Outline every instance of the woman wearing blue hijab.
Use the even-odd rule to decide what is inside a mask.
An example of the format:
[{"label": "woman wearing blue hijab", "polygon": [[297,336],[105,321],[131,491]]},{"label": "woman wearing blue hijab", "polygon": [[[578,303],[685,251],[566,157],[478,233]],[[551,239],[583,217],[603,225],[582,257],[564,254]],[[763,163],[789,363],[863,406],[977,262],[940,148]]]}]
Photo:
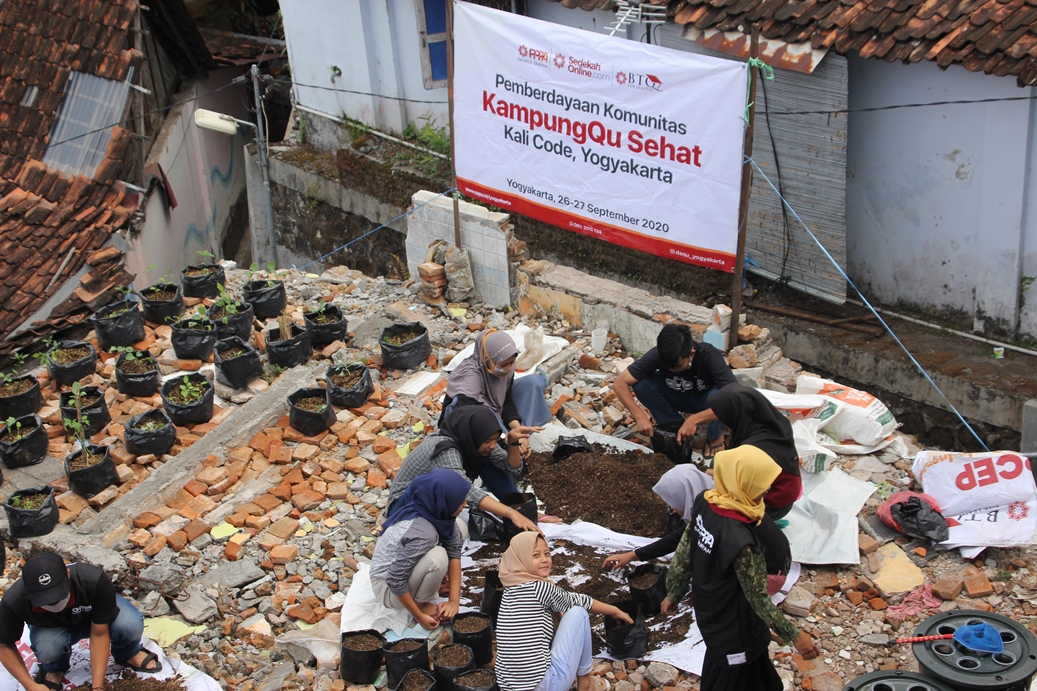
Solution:
[{"label": "woman wearing blue hijab", "polygon": [[[407,610],[424,629],[433,630],[442,622],[451,620],[458,612],[461,582],[460,560],[463,536],[457,528],[455,519],[463,509],[472,483],[451,469],[438,468],[416,478],[409,484],[407,497],[401,497],[391,516],[383,524],[383,533],[378,539],[371,565],[370,576],[375,597],[387,607]],[[448,573],[450,586],[449,601],[438,605],[432,603],[444,578]]]}]

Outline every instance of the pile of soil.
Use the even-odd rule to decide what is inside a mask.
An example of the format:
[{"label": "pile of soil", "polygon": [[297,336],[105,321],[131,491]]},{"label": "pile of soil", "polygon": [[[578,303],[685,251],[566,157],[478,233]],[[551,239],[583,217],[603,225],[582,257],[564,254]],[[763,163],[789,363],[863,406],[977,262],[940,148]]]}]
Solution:
[{"label": "pile of soil", "polygon": [[153,301],[170,301],[175,299],[176,295],[175,290],[143,290],[143,296],[147,299]]},{"label": "pile of soil", "polygon": [[142,374],[157,369],[157,362],[152,358],[144,356],[139,356],[132,360],[126,359],[119,365],[119,369],[125,373],[134,374]]},{"label": "pile of soil", "polygon": [[183,274],[190,277],[195,277],[208,275],[214,272],[218,267],[213,264],[205,265],[190,269],[183,270]]},{"label": "pile of soil", "polygon": [[14,381],[0,385],[0,397],[11,397],[28,391],[34,384],[33,380],[26,379]]},{"label": "pile of soil", "polygon": [[421,334],[414,332],[407,332],[395,335],[385,338],[384,341],[389,344],[395,346],[400,346],[419,337]]},{"label": "pile of soil", "polygon": [[427,691],[435,682],[422,674],[417,670],[411,670],[405,674],[398,688],[398,691]]},{"label": "pile of soil", "polygon": [[490,624],[490,619],[483,617],[472,616],[456,621],[453,626],[454,631],[461,633],[476,633],[485,630]]},{"label": "pile of soil", "polygon": [[396,643],[389,648],[390,652],[398,653],[407,652],[419,648],[422,644],[420,641],[412,639],[405,639]]},{"label": "pile of soil", "polygon": [[[131,673],[124,678],[113,681],[105,681],[104,686],[105,691],[183,691],[185,687],[183,677],[177,676],[161,681],[148,677],[138,677]],[[73,689],[76,691],[90,691],[91,683],[87,683]]]},{"label": "pile of soil", "polygon": [[660,575],[660,574],[652,572],[646,572],[629,581],[631,587],[641,590],[647,589],[655,585]]},{"label": "pile of soil", "polygon": [[334,386],[345,389],[351,389],[359,382],[365,370],[358,368],[343,372],[333,371],[331,375],[331,380]]},{"label": "pile of soil", "polygon": [[325,398],[321,397],[308,397],[297,400],[294,404],[295,407],[304,410],[317,413],[320,413],[324,411],[327,405]]},{"label": "pile of soil", "polygon": [[220,355],[222,359],[230,359],[244,355],[249,351],[245,349],[237,346],[233,346],[220,351]]},{"label": "pile of soil", "polygon": [[459,675],[455,678],[455,684],[460,687],[462,685],[468,688],[490,688],[495,684],[496,680],[494,674],[488,670],[476,670],[474,671],[466,672]]},{"label": "pile of soil", "polygon": [[64,365],[82,360],[90,355],[90,349],[86,346],[77,347],[62,349],[57,349],[51,352],[51,358],[55,363]]},{"label": "pile of soil", "polygon": [[651,489],[662,475],[675,465],[664,455],[638,452],[606,453],[597,446],[594,452],[577,453],[557,463],[548,452],[534,453],[527,462],[532,486],[546,513],[558,516],[569,524],[577,519],[593,522],[617,532],[647,537],[661,537],[667,533],[668,507]]},{"label": "pile of soil", "polygon": [[342,644],[345,648],[355,651],[369,651],[379,649],[383,642],[371,634],[360,634],[358,635],[350,636],[343,639]]},{"label": "pile of soil", "polygon": [[466,646],[458,645],[448,645],[441,648],[435,653],[434,657],[436,665],[443,667],[455,668],[462,667],[470,662],[472,658],[472,653]]},{"label": "pile of soil", "polygon": [[84,469],[95,465],[104,459],[104,454],[94,454],[85,448],[80,454],[67,464],[70,471],[75,471]]}]

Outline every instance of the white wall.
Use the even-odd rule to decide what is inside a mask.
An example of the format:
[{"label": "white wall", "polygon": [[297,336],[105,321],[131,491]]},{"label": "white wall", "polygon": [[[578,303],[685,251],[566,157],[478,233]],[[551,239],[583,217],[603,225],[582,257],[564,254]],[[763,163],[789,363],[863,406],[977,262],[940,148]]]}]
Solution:
[{"label": "white wall", "polygon": [[[580,9],[567,9],[561,3],[548,0],[531,0],[528,4],[528,16],[558,24],[601,33],[604,27],[612,23],[616,15],[614,11],[597,10],[587,11]],[[635,38],[640,39],[645,29],[636,27],[630,32],[640,31]],[[617,35],[626,37],[626,31],[621,31]]]},{"label": "white wall", "polygon": [[[1030,169],[1035,158],[1031,104],[1025,100],[978,104],[935,106],[850,114],[847,195],[847,245],[851,276],[865,292],[890,305],[902,303],[929,309],[963,312],[966,318],[997,320],[999,326],[1012,330],[1017,323],[1021,275],[1037,275],[1037,219],[1026,203],[1035,191]],[[973,73],[955,65],[944,72],[933,62],[904,65],[853,57],[850,61],[850,109],[910,103],[1033,96],[1033,89],[1019,89],[1014,78]],[[1022,330],[1035,335],[1035,308],[1027,308]]]},{"label": "white wall", "polygon": [[[447,88],[424,89],[416,8],[416,0],[282,0],[281,9],[297,104],[339,118],[345,116],[386,130],[398,132],[425,115],[431,115],[439,127],[448,124]],[[331,66],[339,67],[342,76],[334,75]],[[372,94],[410,99],[380,98]]]},{"label": "white wall", "polygon": [[[210,72],[209,77],[184,87],[174,100],[184,103],[171,109],[148,159],[159,162],[168,177],[177,202],[177,208],[167,210],[165,195],[156,187],[144,206],[145,221],[142,233],[131,235],[127,255],[128,271],[138,274],[134,286],[139,289],[156,282],[167,272],[178,282],[180,270],[186,265],[200,263],[196,250],[209,250],[218,256],[232,208],[245,190],[243,143],[251,138],[251,130],[232,136],[198,128],[193,121],[195,108],[204,108],[248,120],[248,85],[234,86],[212,93],[242,73],[239,67]],[[153,263],[157,267],[149,272],[143,270]]]}]

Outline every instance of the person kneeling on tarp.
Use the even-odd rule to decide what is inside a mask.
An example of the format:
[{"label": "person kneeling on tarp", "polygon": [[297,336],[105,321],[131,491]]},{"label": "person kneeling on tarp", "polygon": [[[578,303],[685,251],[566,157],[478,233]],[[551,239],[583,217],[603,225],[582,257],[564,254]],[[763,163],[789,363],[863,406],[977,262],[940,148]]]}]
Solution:
[{"label": "person kneeling on tarp", "polygon": [[[629,615],[615,606],[597,601],[584,594],[569,592],[558,587],[550,579],[552,561],[547,541],[537,533],[523,532],[513,538],[500,563],[499,574],[504,590],[499,609],[496,627],[496,655],[495,668],[498,684],[503,691],[568,691],[575,679],[578,691],[589,691],[594,687],[590,674],[592,667],[591,631],[588,612],[608,615],[626,624],[633,624]],[[562,614],[556,630],[552,613]]]},{"label": "person kneeling on tarp", "polygon": [[[152,674],[162,671],[162,665],[155,654],[142,647],[143,617],[135,607],[118,594],[110,578],[98,566],[76,563],[67,567],[59,554],[44,552],[31,557],[24,566],[21,578],[8,588],[0,603],[0,663],[27,691],[60,691],[62,678],[69,667],[72,645],[85,638],[89,638],[91,685],[92,691],[103,691],[109,653],[121,665],[140,673]],[[35,678],[31,676],[16,646],[25,625],[29,625],[30,645],[40,665]]]},{"label": "person kneeling on tarp", "polygon": [[[384,531],[377,542],[371,565],[371,581],[375,596],[383,606],[408,611],[417,623],[427,630],[434,630],[442,622],[451,620],[458,612],[461,584],[461,551],[465,536],[456,519],[463,510],[472,483],[448,468],[438,468],[416,478],[410,483],[409,491],[383,525]],[[432,604],[446,575],[449,575],[449,600],[438,605]]]}]

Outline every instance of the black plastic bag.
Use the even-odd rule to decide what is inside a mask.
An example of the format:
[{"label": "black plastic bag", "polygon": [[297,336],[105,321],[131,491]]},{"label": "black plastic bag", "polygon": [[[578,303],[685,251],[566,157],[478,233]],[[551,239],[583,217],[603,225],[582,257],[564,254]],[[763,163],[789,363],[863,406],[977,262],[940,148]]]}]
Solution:
[{"label": "black plastic bag", "polygon": [[[364,363],[360,362],[335,365],[328,368],[325,375],[332,403],[340,407],[355,408],[363,405],[374,391],[374,387],[370,370]],[[360,371],[360,379],[350,387],[343,387],[336,385],[332,378],[336,376],[341,376]]]},{"label": "black plastic bag", "polygon": [[304,328],[293,322],[290,328],[292,333],[290,338],[282,340],[282,335],[279,327],[272,328],[265,332],[266,353],[271,364],[286,368],[290,368],[308,362],[312,354],[312,347],[309,334]]},{"label": "black plastic bag", "polygon": [[19,393],[9,396],[0,397],[0,421],[11,417],[17,418],[36,413],[42,408],[43,400],[38,380],[33,375],[24,375],[12,379],[12,383],[29,380],[31,384],[28,389]]},{"label": "black plastic bag", "polygon": [[[313,437],[328,429],[335,421],[335,414],[327,389],[316,387],[299,389],[288,396],[289,412],[289,425],[307,437]],[[324,404],[323,410],[318,411],[307,410],[298,406],[299,401],[309,398],[320,398]]]},{"label": "black plastic bag", "polygon": [[107,446],[87,444],[87,449],[91,454],[103,456],[101,460],[90,466],[76,470],[71,470],[71,463],[82,455],[82,449],[78,449],[66,456],[64,468],[68,479],[69,489],[76,494],[88,499],[98,494],[109,486],[119,484],[118,475],[108,447]]},{"label": "black plastic bag", "polygon": [[[4,510],[8,520],[10,536],[15,539],[45,536],[50,533],[58,523],[59,514],[54,493],[54,488],[49,486],[38,486],[15,491],[4,503]],[[41,507],[35,510],[19,508],[15,505],[22,496],[42,495],[48,496]]]},{"label": "black plastic bag", "polygon": [[[410,369],[420,366],[431,353],[431,345],[429,340],[427,328],[419,322],[412,322],[392,325],[384,329],[379,340],[384,366],[390,369]],[[390,340],[406,334],[415,334],[411,339],[398,345],[394,345]]]},{"label": "black plastic bag", "polygon": [[[40,417],[33,414],[16,419],[13,432],[23,435],[20,439],[13,441],[0,441],[0,458],[6,467],[13,468],[25,467],[35,465],[43,461],[46,456],[49,439]],[[5,423],[2,433],[6,434],[8,425]]]},{"label": "black plastic bag", "polygon": [[303,315],[306,327],[310,334],[311,344],[315,346],[327,345],[336,341],[346,342],[347,322],[340,308],[332,304],[326,304],[319,309]]},{"label": "black plastic bag", "polygon": [[[247,342],[251,336],[254,317],[253,308],[246,303],[234,301],[233,305],[237,307],[237,311],[230,314],[223,314],[226,308],[218,308],[214,305],[209,311],[209,315],[216,327],[218,341],[235,336]],[[214,312],[220,315],[215,317]]]},{"label": "black plastic bag", "polygon": [[[666,568],[655,564],[642,564],[627,575],[627,579],[632,601],[636,604],[641,612],[647,617],[651,617],[660,613],[662,601],[666,598]],[[634,581],[640,579],[649,580],[643,577],[647,574],[654,574],[656,579],[650,586],[643,588],[635,586]]]},{"label": "black plastic bag", "polygon": [[687,440],[682,444],[677,441],[677,433],[655,427],[653,433],[651,441],[651,447],[654,452],[664,454],[673,462],[677,464],[692,463],[692,440]]},{"label": "black plastic bag", "polygon": [[649,639],[644,616],[633,601],[624,601],[613,604],[633,618],[634,624],[624,624],[617,621],[611,616],[605,616],[605,639],[608,652],[617,660],[636,659],[641,659],[647,651]]},{"label": "black plastic bag", "polygon": [[285,309],[287,302],[286,289],[283,281],[254,280],[247,283],[243,291],[243,301],[252,306],[255,318],[263,320],[276,317]]},{"label": "black plastic bag", "polygon": [[[165,325],[178,318],[184,309],[181,288],[178,284],[159,283],[144,289],[140,293],[142,314],[145,320],[155,324]],[[167,299],[157,297],[153,298],[150,296],[165,296],[171,293],[174,297]]]},{"label": "black plastic bag", "polygon": [[[434,674],[437,684],[440,689],[454,689],[453,682],[455,677],[459,674],[465,672],[474,668],[474,655],[469,647],[461,644],[451,644],[437,649],[433,654],[433,668]],[[468,663],[458,666],[451,666],[441,665],[438,661],[445,651],[455,647],[464,649],[468,655]]]},{"label": "black plastic bag", "polygon": [[160,374],[156,360],[147,352],[137,352],[134,362],[140,361],[151,365],[152,369],[141,373],[127,372],[120,368],[127,363],[127,353],[121,353],[116,362],[115,370],[117,390],[124,395],[138,397],[150,397],[157,391],[160,383]]},{"label": "black plastic bag", "polygon": [[[204,376],[197,373],[192,373],[186,375],[174,377],[165,381],[161,389],[161,396],[164,408],[172,422],[176,425],[184,425],[208,422],[213,417],[214,387]],[[173,389],[182,385],[185,378],[192,384],[207,386],[198,400],[185,405],[174,402],[168,396]]]},{"label": "black plastic bag", "polygon": [[[375,680],[382,664],[383,656],[382,648],[385,642],[384,636],[375,629],[342,632],[342,636],[340,664],[340,674],[342,679],[357,684],[372,684]],[[362,650],[355,650],[346,646],[351,638],[369,636],[377,639],[378,643],[372,649]]]},{"label": "black plastic bag", "polygon": [[593,448],[584,435],[577,435],[575,436],[562,436],[558,437],[552,455],[554,462],[559,462],[576,453],[587,452],[593,452]]},{"label": "black plastic bag", "polygon": [[[168,452],[175,442],[176,438],[176,430],[171,420],[163,409],[153,409],[134,416],[124,424],[126,449],[129,453],[137,455],[151,454],[159,456]],[[149,422],[153,423],[154,429],[139,429],[138,425]]]},{"label": "black plastic bag", "polygon": [[469,513],[468,525],[469,527],[469,539],[473,541],[486,542],[500,541],[503,534],[503,528],[499,519],[495,516],[481,509],[475,508],[470,508]]},{"label": "black plastic bag", "polygon": [[[387,675],[387,689],[396,689],[405,674],[412,669],[429,670],[430,662],[428,647],[428,640],[424,638],[405,638],[394,641],[386,642],[383,646],[383,652]],[[393,651],[397,646],[410,649]]]},{"label": "black plastic bag", "polygon": [[919,496],[912,496],[903,501],[892,504],[889,508],[891,515],[901,531],[910,536],[929,540],[934,543],[938,543],[946,541],[949,535],[949,527],[946,518]]},{"label": "black plastic bag", "polygon": [[[500,502],[527,518],[535,524],[538,522],[537,505],[536,497],[531,493],[510,493],[499,498]],[[506,544],[510,543],[511,539],[522,531],[508,518],[504,518],[501,527],[500,540]]]},{"label": "black plastic bag", "polygon": [[[262,374],[263,368],[258,351],[248,343],[236,336],[220,340],[214,345],[214,359],[217,380],[235,389],[245,389],[251,381]],[[223,354],[234,349],[242,349],[244,353],[229,358]]]},{"label": "black plastic bag", "polygon": [[[97,353],[93,346],[89,343],[73,341],[61,341],[48,353],[47,362],[47,369],[52,379],[62,385],[69,386],[94,372],[97,359]],[[54,360],[54,353],[59,350],[78,349],[86,347],[90,351],[87,355],[77,360],[64,364],[59,363]]]},{"label": "black plastic bag", "polygon": [[[111,420],[103,389],[97,386],[81,387],[79,396],[81,400],[92,398],[96,399],[91,403],[80,407],[79,413],[86,421],[84,432],[85,436],[89,437],[103,430]],[[74,393],[70,391],[60,392],[59,400],[60,409],[63,425],[67,429],[66,421],[73,421],[78,419]]]},{"label": "black plastic bag", "polygon": [[[218,284],[226,284],[224,268],[217,264],[209,264],[205,265],[195,265],[186,267],[180,275],[184,296],[198,298],[215,298],[219,295]],[[208,273],[192,276],[187,275],[187,272],[200,269],[210,269]]]},{"label": "black plastic bag", "polygon": [[[475,658],[475,666],[480,667],[490,662],[493,657],[493,636],[492,619],[480,613],[469,612],[456,615],[453,621],[452,643],[467,645],[472,651]],[[478,631],[464,632],[458,630],[458,623],[474,620],[485,623],[485,628]]]},{"label": "black plastic bag", "polygon": [[197,317],[188,317],[172,324],[170,340],[175,353],[178,359],[196,359],[206,362],[212,354],[214,345],[217,339],[216,327],[211,320]]},{"label": "black plastic bag", "polygon": [[492,622],[496,622],[496,620],[504,590],[497,570],[487,570],[484,576],[484,585],[481,603],[480,604],[480,612],[491,617]]},{"label": "black plastic bag", "polygon": [[104,350],[108,350],[113,347],[130,346],[144,339],[144,319],[135,300],[124,299],[104,306],[90,319],[98,340],[99,347]]},{"label": "black plastic bag", "polygon": [[[499,691],[500,687],[497,683],[494,670],[490,669],[479,669],[461,673],[456,676],[454,680],[454,688],[458,691]],[[487,678],[489,683],[485,682]]]},{"label": "black plastic bag", "polygon": [[417,683],[414,677],[419,676],[427,684],[423,691],[437,691],[439,688],[436,682],[434,675],[430,672],[424,669],[412,669],[406,673],[398,686],[396,688],[389,686],[390,691],[394,691],[402,687],[405,682],[409,685]]}]

